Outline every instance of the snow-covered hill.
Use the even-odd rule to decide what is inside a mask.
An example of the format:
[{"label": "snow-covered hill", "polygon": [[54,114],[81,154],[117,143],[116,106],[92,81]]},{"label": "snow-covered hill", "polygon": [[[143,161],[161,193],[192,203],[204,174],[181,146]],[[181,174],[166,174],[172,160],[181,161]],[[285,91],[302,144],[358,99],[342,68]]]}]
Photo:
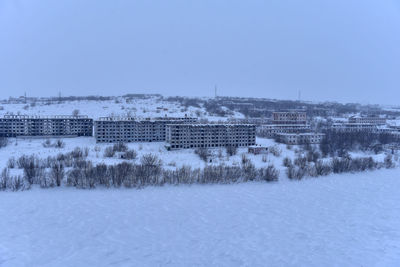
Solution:
[{"label": "snow-covered hill", "polygon": [[35,189],[24,192],[1,192],[0,197],[0,266],[158,266],[397,266],[400,261],[400,195],[397,191],[400,187],[399,170],[382,170],[368,173],[339,175],[302,181],[271,184],[253,183],[236,185],[188,186],[156,188],[148,188],[141,190],[79,190],[73,189],[51,190]]},{"label": "snow-covered hill", "polygon": [[[131,116],[139,118],[160,117],[168,116],[175,117],[182,117],[186,115],[194,117],[205,118],[214,121],[228,119],[222,117],[212,116],[206,112],[204,108],[191,106],[185,107],[180,102],[174,101],[168,101],[159,97],[137,98],[116,97],[112,100],[85,100],[65,101],[60,103],[56,102],[51,102],[42,101],[23,103],[4,103],[0,104],[0,116],[7,114],[35,115],[40,116],[65,115],[71,115],[74,110],[78,110],[80,115],[86,115],[94,119],[106,116]],[[237,117],[242,117],[244,115],[236,112],[233,116]]]}]

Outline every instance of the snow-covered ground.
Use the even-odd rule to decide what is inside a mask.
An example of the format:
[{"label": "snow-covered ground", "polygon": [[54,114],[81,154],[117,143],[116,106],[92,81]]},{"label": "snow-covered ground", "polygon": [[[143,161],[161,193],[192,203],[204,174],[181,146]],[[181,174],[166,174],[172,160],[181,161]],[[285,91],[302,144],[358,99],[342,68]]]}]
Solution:
[{"label": "snow-covered ground", "polygon": [[[121,116],[119,117],[130,116],[140,118],[162,117],[166,116],[175,117],[182,117],[186,115],[193,117],[199,117],[199,119],[207,119],[211,121],[227,120],[227,118],[215,116],[212,116],[206,112],[204,108],[186,107],[182,106],[179,102],[170,102],[158,97],[152,97],[145,99],[140,98],[134,99],[128,99],[123,97],[119,97],[114,100],[97,101],[93,100],[70,101],[48,104],[44,102],[38,102],[34,105],[26,104],[17,104],[13,103],[9,104],[4,103],[0,105],[3,109],[0,109],[0,117],[6,114],[35,115],[42,116],[65,115],[71,115],[74,110],[79,110],[79,115],[86,115],[91,118],[95,119],[106,116]],[[235,112],[233,117],[243,117],[243,114]]]},{"label": "snow-covered ground", "polygon": [[[327,177],[306,179],[299,182],[288,181],[282,162],[284,157],[294,158],[297,147],[277,144],[272,139],[258,138],[256,143],[267,146],[277,146],[282,152],[281,156],[247,154],[247,148],[239,148],[237,155],[227,157],[225,149],[212,149],[211,164],[239,165],[243,153],[259,168],[272,164],[282,172],[278,183],[253,183],[229,185],[208,185],[152,187],[140,190],[132,189],[110,189],[80,190],[73,188],[40,189],[34,185],[30,191],[16,192],[0,192],[0,266],[215,266],[398,266],[400,246],[400,170],[396,169],[352,174],[332,175]],[[108,115],[145,117],[166,116],[198,116],[214,121],[228,119],[209,116],[203,108],[184,107],[177,103],[165,101],[157,97],[146,99],[135,99],[129,102],[122,98],[111,101],[77,101],[48,105],[41,103],[32,106],[21,104],[1,104],[0,114],[57,115],[67,115],[77,108],[81,114],[96,118]],[[117,158],[103,158],[104,150],[111,144],[96,144],[94,137],[64,138],[65,148],[43,147],[43,138],[10,138],[8,146],[0,149],[0,170],[6,167],[9,158],[35,154],[40,158],[70,152],[76,147],[88,148],[89,154],[88,159],[96,164],[103,162],[109,164],[123,162]],[[136,163],[143,154],[152,153],[161,158],[164,169],[189,165],[196,168],[206,166],[193,149],[166,151],[164,142],[149,143],[131,143],[126,145],[138,153]],[[377,155],[356,151],[350,153],[354,157],[372,156],[379,161],[383,161],[384,154]],[[23,170],[12,169],[17,173]]]},{"label": "snow-covered ground", "polygon": [[[43,143],[47,140],[43,138],[9,138],[9,145],[0,149],[0,170],[6,167],[8,159],[12,157],[17,158],[23,155],[36,155],[40,158],[44,159],[50,156],[55,156],[60,153],[66,153],[71,151],[76,147],[89,149],[89,154],[88,159],[96,164],[98,163],[115,164],[123,161],[117,157],[111,158],[104,158],[104,152],[105,148],[113,145],[105,143],[96,143],[94,137],[79,137],[77,138],[64,138],[62,139],[65,144],[65,148],[43,147]],[[165,168],[173,168],[185,165],[195,168],[199,168],[204,167],[206,163],[200,159],[198,155],[195,154],[194,149],[186,149],[167,151],[165,142],[153,142],[149,143],[127,143],[128,149],[134,149],[137,153],[137,159],[133,162],[139,162],[140,158],[145,154],[151,153],[156,155],[161,159],[162,163]],[[257,143],[261,145],[270,146],[278,146],[283,152],[281,156],[276,157],[271,154],[266,156],[249,154],[247,148],[239,148],[237,154],[233,156],[227,156],[226,149],[220,148],[210,149],[212,162],[207,164],[218,164],[222,163],[228,165],[239,165],[243,153],[254,163],[256,167],[264,167],[270,164],[274,164],[278,168],[283,169],[282,162],[285,155],[294,158],[294,149],[288,150],[284,144],[277,144],[271,139],[257,138]],[[58,138],[50,138],[51,143],[55,142]],[[262,160],[266,157],[266,163]]]},{"label": "snow-covered ground", "polygon": [[70,188],[44,190],[35,188],[27,192],[0,192],[0,266],[162,266],[398,266],[400,259],[400,178],[400,171],[396,169],[354,174],[336,175],[315,179],[308,179],[300,182],[252,183],[234,185],[190,186],[151,188],[140,190],[115,189],[111,190],[78,190]]}]

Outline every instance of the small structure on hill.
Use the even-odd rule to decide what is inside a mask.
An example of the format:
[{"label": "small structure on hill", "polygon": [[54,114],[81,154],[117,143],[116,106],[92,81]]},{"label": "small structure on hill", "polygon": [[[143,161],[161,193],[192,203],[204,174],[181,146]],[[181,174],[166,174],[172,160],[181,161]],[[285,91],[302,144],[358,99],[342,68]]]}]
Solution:
[{"label": "small structure on hill", "polygon": [[256,155],[260,154],[264,154],[268,153],[268,147],[266,146],[256,145],[252,145],[248,147],[248,153],[250,153]]}]

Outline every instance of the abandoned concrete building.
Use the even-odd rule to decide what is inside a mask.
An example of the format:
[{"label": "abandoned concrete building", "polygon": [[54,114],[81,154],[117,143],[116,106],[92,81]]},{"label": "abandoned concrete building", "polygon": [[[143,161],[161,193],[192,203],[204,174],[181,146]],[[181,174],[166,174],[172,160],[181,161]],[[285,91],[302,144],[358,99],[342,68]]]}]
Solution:
[{"label": "abandoned concrete building", "polygon": [[166,125],[169,124],[196,123],[198,118],[185,117],[179,118],[163,117],[139,120],[131,117],[127,117],[123,118],[119,117],[103,117],[94,122],[94,134],[97,142],[102,143],[131,142],[150,142],[165,141],[166,137]]},{"label": "abandoned concrete building", "polygon": [[298,134],[292,133],[282,133],[276,135],[276,140],[279,142],[286,144],[292,145],[309,144],[317,144],[321,143],[322,139],[324,138],[325,134],[321,133],[302,133]]},{"label": "abandoned concrete building", "polygon": [[365,117],[357,116],[353,116],[348,119],[349,124],[350,123],[355,124],[369,124],[380,125],[384,125],[386,124],[386,120],[385,118],[377,117]]},{"label": "abandoned concrete building", "polygon": [[293,111],[289,112],[273,112],[271,122],[266,124],[262,124],[257,126],[257,135],[270,138],[274,138],[276,134],[285,133],[303,133],[310,132],[310,127],[307,123],[307,118],[305,112],[296,112]]},{"label": "abandoned concrete building", "polygon": [[373,132],[377,131],[377,126],[376,124],[366,123],[335,123],[332,125],[332,129],[341,132]]},{"label": "abandoned concrete building", "polygon": [[310,132],[311,130],[310,126],[308,125],[292,124],[294,125],[286,124],[274,125],[270,125],[266,124],[268,125],[263,125],[257,126],[257,134],[261,136],[271,138],[275,137],[276,134],[283,133],[299,133]]},{"label": "abandoned concrete building", "polygon": [[272,117],[272,124],[301,124],[305,125],[307,122],[307,117],[305,112],[298,112],[291,111],[289,112],[273,112]]},{"label": "abandoned concrete building", "polygon": [[86,116],[72,116],[62,115],[45,117],[21,115],[6,115],[2,118],[0,118],[0,137],[7,137],[30,136],[93,136],[93,119],[91,119]]},{"label": "abandoned concrete building", "polygon": [[202,148],[225,147],[229,146],[240,147],[245,147],[255,145],[255,125],[245,124],[178,124],[174,125],[167,125],[166,135],[167,149],[192,148]]}]

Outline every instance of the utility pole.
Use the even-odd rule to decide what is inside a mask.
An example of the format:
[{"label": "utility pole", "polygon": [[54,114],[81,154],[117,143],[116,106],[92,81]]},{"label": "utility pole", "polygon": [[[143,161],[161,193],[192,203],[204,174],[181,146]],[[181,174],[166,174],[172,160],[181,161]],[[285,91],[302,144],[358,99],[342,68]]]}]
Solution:
[{"label": "utility pole", "polygon": [[302,101],[301,100],[301,90],[299,90],[298,93],[298,102]]},{"label": "utility pole", "polygon": [[217,98],[217,85],[215,85],[215,98]]}]

